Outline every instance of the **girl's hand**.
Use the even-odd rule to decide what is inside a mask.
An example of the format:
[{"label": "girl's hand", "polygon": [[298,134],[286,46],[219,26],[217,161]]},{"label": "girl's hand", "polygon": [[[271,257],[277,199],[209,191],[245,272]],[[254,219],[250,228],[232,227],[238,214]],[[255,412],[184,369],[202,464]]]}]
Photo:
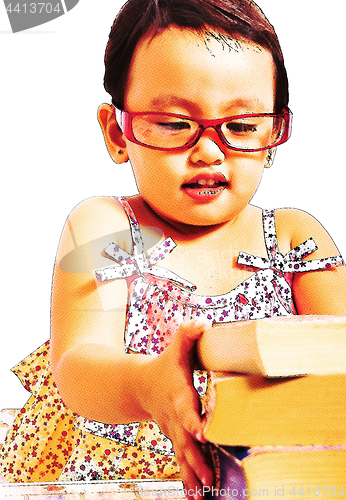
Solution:
[{"label": "girl's hand", "polygon": [[207,463],[200,444],[204,442],[202,420],[199,414],[200,401],[197,393],[193,386],[192,376],[194,365],[195,343],[205,329],[206,325],[192,321],[185,321],[179,328],[172,342],[161,355],[145,365],[145,372],[141,375],[146,378],[146,386],[139,397],[144,409],[159,426],[162,432],[172,440],[175,452],[188,497],[198,498],[202,497],[202,486],[212,486],[213,480],[213,474]]}]

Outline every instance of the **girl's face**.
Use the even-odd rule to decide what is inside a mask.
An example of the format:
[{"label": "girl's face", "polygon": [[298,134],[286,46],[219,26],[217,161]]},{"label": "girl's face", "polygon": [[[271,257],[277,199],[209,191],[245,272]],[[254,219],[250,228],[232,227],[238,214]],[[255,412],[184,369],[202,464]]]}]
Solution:
[{"label": "girl's face", "polygon": [[[214,119],[249,113],[273,113],[275,87],[273,59],[269,51],[252,43],[228,38],[222,42],[209,35],[202,36],[189,30],[173,27],[152,38],[143,38],[137,47],[130,67],[125,99],[125,111],[144,112],[151,111],[180,114],[198,119]],[[248,204],[255,193],[260,182],[267,153],[266,151],[247,153],[230,150],[220,140],[215,130],[209,127],[203,133],[197,144],[189,149],[181,151],[163,151],[150,149],[126,140],[127,150],[141,196],[157,214],[172,221],[201,226],[217,224],[235,220]],[[218,188],[207,188],[215,182]],[[212,195],[202,194],[213,191]]]}]

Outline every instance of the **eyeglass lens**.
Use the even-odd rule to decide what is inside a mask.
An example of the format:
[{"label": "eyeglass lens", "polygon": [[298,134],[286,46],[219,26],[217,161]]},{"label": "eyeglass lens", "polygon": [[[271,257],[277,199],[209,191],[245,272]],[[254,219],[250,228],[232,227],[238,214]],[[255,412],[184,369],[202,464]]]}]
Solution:
[{"label": "eyeglass lens", "polygon": [[[197,122],[179,117],[159,114],[135,115],[132,121],[132,129],[135,139],[139,142],[146,145],[161,148],[179,148],[191,142],[198,134],[199,126]],[[255,116],[249,115],[248,117],[234,118],[228,120],[222,123],[220,129],[224,139],[231,147],[242,149],[259,149],[269,147],[279,141],[283,134],[285,121],[282,116]]]}]

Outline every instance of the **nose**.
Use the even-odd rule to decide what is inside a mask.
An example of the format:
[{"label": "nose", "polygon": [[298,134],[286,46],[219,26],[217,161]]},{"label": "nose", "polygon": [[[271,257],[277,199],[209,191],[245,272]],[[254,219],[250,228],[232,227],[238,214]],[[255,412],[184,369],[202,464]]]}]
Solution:
[{"label": "nose", "polygon": [[219,137],[214,137],[214,134],[217,135],[217,131],[210,129],[206,129],[202,134],[200,138],[196,144],[191,148],[190,158],[191,162],[197,166],[205,165],[209,165],[220,164],[225,160],[225,155],[223,151],[221,146]]}]

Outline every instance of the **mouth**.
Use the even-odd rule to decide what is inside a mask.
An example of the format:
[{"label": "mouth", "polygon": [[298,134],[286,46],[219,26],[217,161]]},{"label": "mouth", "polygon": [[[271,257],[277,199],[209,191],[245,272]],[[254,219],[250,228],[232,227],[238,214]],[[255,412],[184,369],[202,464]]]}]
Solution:
[{"label": "mouth", "polygon": [[195,199],[199,201],[208,201],[216,197],[221,194],[223,190],[227,188],[229,184],[225,178],[222,174],[206,175],[208,174],[201,175],[194,177],[190,182],[182,184],[182,189],[190,196]]}]

